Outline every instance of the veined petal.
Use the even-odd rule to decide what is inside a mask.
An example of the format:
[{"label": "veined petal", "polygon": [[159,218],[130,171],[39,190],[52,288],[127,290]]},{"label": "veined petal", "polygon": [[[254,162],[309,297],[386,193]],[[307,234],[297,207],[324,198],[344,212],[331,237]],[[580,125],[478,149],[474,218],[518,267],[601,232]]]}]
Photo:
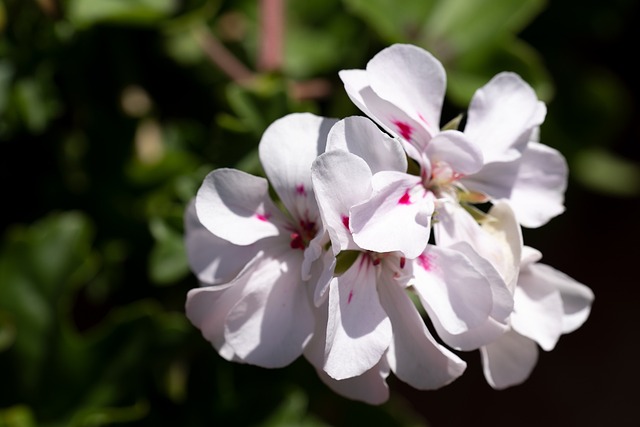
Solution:
[{"label": "veined petal", "polygon": [[361,375],[378,363],[390,344],[392,337],[391,324],[379,300],[376,288],[376,270],[367,254],[361,254],[352,266],[342,275],[333,279],[330,285],[328,317],[324,369],[333,379],[340,380]]},{"label": "veined petal", "polygon": [[185,213],[185,244],[189,265],[200,281],[210,285],[229,282],[233,279],[257,256],[259,252],[271,246],[280,243],[278,238],[265,238],[247,246],[235,245],[214,235],[201,224],[197,217],[195,209],[195,202],[191,201]]},{"label": "veined petal", "polygon": [[493,302],[490,282],[472,263],[462,252],[438,246],[428,245],[425,251],[413,261],[413,270],[415,279],[412,283],[419,296],[421,301],[431,318],[437,317],[439,325],[452,334],[461,334],[479,325],[487,320],[492,310]]},{"label": "veined petal", "polygon": [[303,349],[313,330],[313,312],[309,294],[301,279],[301,254],[296,251],[287,251],[276,257],[266,257],[252,269],[238,278],[237,282],[243,283],[245,289],[242,296],[230,311],[226,321],[225,338],[238,356],[247,363],[269,368],[286,366],[302,354]]},{"label": "veined petal", "polygon": [[328,136],[327,151],[338,150],[348,151],[362,158],[367,164],[373,174],[385,170],[393,170],[406,173],[407,167],[407,160],[402,147],[398,142],[384,133],[370,120],[364,117],[354,116],[345,118],[334,125]]},{"label": "veined petal", "polygon": [[387,358],[392,370],[399,379],[420,390],[430,390],[439,388],[448,384],[460,376],[466,368],[466,363],[453,353],[437,343],[426,327],[416,308],[404,289],[391,278],[382,274],[383,281],[378,285],[381,302],[390,319],[393,331],[393,339],[387,354]]},{"label": "veined petal", "polygon": [[308,113],[292,113],[275,121],[265,130],[259,145],[259,155],[266,174],[271,184],[287,209],[296,220],[304,219],[313,221],[317,219],[317,207],[311,183],[311,166],[316,157],[325,151],[327,136],[331,127],[337,120],[318,116]]},{"label": "veined petal", "polygon": [[534,128],[543,122],[546,111],[546,107],[538,99],[533,89],[516,74],[508,72],[504,72],[497,75],[489,82],[475,93],[470,104],[467,121],[464,132],[470,140],[478,144],[484,155],[485,162],[508,161],[515,159],[524,150]]},{"label": "veined petal", "polygon": [[530,375],[537,362],[538,356],[538,349],[536,343],[532,340],[521,335],[514,331],[509,331],[494,342],[485,346],[480,349],[484,374],[487,381],[491,387],[498,390],[517,385],[525,381]]},{"label": "veined petal", "polygon": [[540,280],[531,274],[533,265],[527,269],[521,270],[514,296],[514,312],[511,317],[511,323],[513,330],[537,342],[544,350],[549,351],[554,348],[562,332],[562,324],[563,310],[561,297],[553,285],[545,280]]},{"label": "veined petal", "polygon": [[392,103],[404,111],[415,120],[422,123],[432,136],[438,132],[440,127],[440,116],[446,88],[446,76],[444,68],[438,60],[428,52],[416,46],[404,44],[396,44],[382,50],[369,61],[366,68],[370,84],[375,93],[383,99]]},{"label": "veined petal", "polygon": [[253,176],[239,170],[222,168],[215,170],[206,176],[197,194],[195,205],[199,221],[213,234],[236,245],[249,245],[261,239],[279,235],[287,221],[269,197],[267,181],[263,178]]},{"label": "veined petal", "polygon": [[523,153],[520,166],[509,201],[519,222],[526,227],[538,227],[544,225],[552,218],[564,212],[564,193],[567,187],[568,169],[565,159],[557,150],[542,144],[530,141],[526,149]]},{"label": "veined petal", "polygon": [[472,174],[480,170],[483,165],[483,158],[482,153],[479,148],[470,142],[463,133],[456,130],[446,130],[436,135],[431,141],[427,148],[427,152],[432,164],[440,161],[448,164],[454,171],[465,175]]},{"label": "veined petal", "polygon": [[319,308],[315,310],[316,318],[314,332],[304,351],[304,355],[315,368],[317,373],[321,380],[335,392],[345,397],[375,405],[383,403],[389,398],[389,390],[386,381],[390,371],[386,358],[382,357],[379,362],[370,369],[357,376],[340,380],[330,377],[324,370],[325,339],[326,335],[328,318],[328,303],[326,299]]},{"label": "veined petal", "polygon": [[350,228],[350,208],[354,205],[368,199],[371,193],[371,171],[363,159],[354,154],[339,150],[325,153],[317,158],[312,167],[312,180],[323,222],[331,239],[333,253],[337,255],[340,251],[350,249],[359,249],[352,239]]},{"label": "veined petal", "polygon": [[431,219],[435,207],[433,194],[423,187],[419,177],[395,172],[383,172],[374,175],[372,182],[374,189],[379,188],[370,199],[351,208],[350,222],[354,240],[361,248],[380,253],[396,251],[402,252],[407,258],[412,259],[421,254],[426,246],[430,235]]}]

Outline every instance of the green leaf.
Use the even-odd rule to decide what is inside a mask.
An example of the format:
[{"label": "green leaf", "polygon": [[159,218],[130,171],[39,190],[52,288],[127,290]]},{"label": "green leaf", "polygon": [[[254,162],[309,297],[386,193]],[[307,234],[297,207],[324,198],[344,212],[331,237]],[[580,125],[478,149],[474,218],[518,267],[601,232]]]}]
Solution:
[{"label": "green leaf", "polygon": [[350,11],[361,18],[377,32],[383,40],[389,43],[395,43],[411,41],[415,39],[432,9],[438,0],[410,0],[404,1],[400,4],[395,0],[343,0]]},{"label": "green leaf", "polygon": [[640,195],[640,165],[618,156],[604,149],[598,148],[593,148],[580,151],[574,160],[572,170],[574,176],[583,184],[593,190],[614,196],[627,197],[636,197]]},{"label": "green leaf", "polygon": [[177,0],[67,0],[67,16],[72,23],[79,27],[85,27],[93,25],[97,23],[106,22],[134,24],[149,24],[171,15],[175,10],[177,6]]},{"label": "green leaf", "polygon": [[153,282],[160,285],[167,285],[172,284],[184,277],[189,273],[189,268],[182,234],[170,228],[165,222],[158,218],[153,218],[150,223],[151,232],[156,241],[149,258],[149,273]]},{"label": "green leaf", "polygon": [[545,5],[545,0],[526,0],[522,1],[504,0],[477,0],[471,2],[467,0],[439,0],[423,26],[423,41],[446,65],[452,60],[470,55],[483,56],[487,49],[497,44],[506,36],[517,33],[539,14]]}]

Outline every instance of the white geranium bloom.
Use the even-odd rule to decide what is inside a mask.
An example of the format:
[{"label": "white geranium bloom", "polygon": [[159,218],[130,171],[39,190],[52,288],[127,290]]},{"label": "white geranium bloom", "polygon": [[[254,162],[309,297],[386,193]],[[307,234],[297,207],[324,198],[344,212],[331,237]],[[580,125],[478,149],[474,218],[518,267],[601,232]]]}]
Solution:
[{"label": "white geranium bloom", "polygon": [[[408,288],[418,294],[433,322],[463,343],[467,340],[476,343],[474,348],[487,343],[482,332],[477,336],[471,331],[482,330],[486,322],[493,322],[492,316],[505,325],[513,303],[505,282],[493,266],[477,254],[469,245],[461,244],[450,247],[429,245],[412,261],[397,252],[378,253],[360,248],[351,233],[350,222],[354,207],[363,200],[369,200],[374,187],[371,183],[385,169],[403,165],[392,155],[381,157],[361,149],[364,142],[377,143],[364,119],[348,118],[338,123],[330,133],[327,152],[318,157],[312,166],[312,178],[323,221],[331,239],[334,252],[355,251],[355,260],[344,273],[332,279],[328,286],[318,286],[315,295],[315,303],[327,314],[326,329],[322,330],[323,321],[316,325],[317,330],[305,351],[306,357],[329,377],[320,376],[335,390],[341,385],[340,393],[361,400],[376,402],[386,399],[385,381],[387,365],[397,377],[418,389],[434,389],[445,385],[461,375],[466,365],[455,355],[434,340],[408,294]],[[368,138],[359,138],[353,131],[361,124]],[[365,383],[373,387],[368,389],[372,394],[362,396],[359,386]],[[373,174],[369,162],[382,171]],[[353,387],[345,386],[344,380],[352,381]],[[344,150],[345,145],[360,156]],[[390,147],[384,147],[385,152],[394,152]]]},{"label": "white geranium bloom", "polygon": [[545,351],[552,350],[562,334],[570,333],[580,327],[589,316],[594,296],[591,290],[563,273],[547,265],[538,262],[541,257],[540,251],[525,246],[520,271],[514,298],[514,310],[511,316],[511,329],[494,342],[481,348],[481,356],[485,378],[494,389],[502,389],[522,383],[528,378],[537,361],[539,345]]},{"label": "white geranium bloom", "polygon": [[[373,229],[368,225],[372,217],[392,212],[410,211],[405,205],[411,205],[416,229],[422,226],[422,235],[429,229],[431,216],[440,206],[440,202],[447,200],[466,203],[506,200],[510,203],[520,224],[530,227],[540,226],[563,211],[563,195],[566,187],[567,169],[565,160],[558,152],[535,141],[538,127],[544,119],[546,108],[537,98],[533,89],[514,73],[501,73],[476,92],[470,105],[467,122],[463,133],[456,130],[439,130],[440,114],[446,88],[446,75],[441,63],[428,52],[415,46],[398,44],[382,50],[369,61],[365,70],[342,70],[340,75],[349,96],[359,108],[391,134],[399,138],[409,156],[416,160],[420,167],[420,177],[409,178],[396,174],[389,174],[377,180],[380,194],[353,214],[354,236],[365,247],[378,250],[376,242],[381,234],[388,233],[389,227]],[[390,249],[401,250],[410,257],[416,253],[403,246]],[[396,199],[398,206],[392,206],[387,199]]]},{"label": "white geranium bloom", "polygon": [[204,286],[190,291],[187,296],[186,311],[190,320],[216,348],[223,357],[265,367],[279,367],[289,364],[301,354],[314,329],[314,316],[310,293],[304,279],[329,280],[333,255],[323,256],[322,245],[328,240],[322,226],[311,183],[310,169],[312,161],[324,150],[327,133],[334,120],[307,114],[292,114],[276,121],[266,130],[260,142],[259,155],[265,171],[289,215],[285,215],[270,199],[267,180],[232,169],[217,169],[207,176],[198,192],[195,202],[196,217],[188,214],[186,245],[191,264]]},{"label": "white geranium bloom", "polygon": [[374,192],[370,198],[352,209],[351,224],[354,240],[362,247],[376,252],[399,251],[409,258],[414,259],[425,249],[430,235],[431,218],[440,199],[456,198],[456,184],[461,177],[478,172],[484,163],[481,150],[467,139],[464,133],[454,130],[440,130],[439,123],[446,86],[446,77],[442,65],[432,55],[417,47],[409,45],[395,45],[382,51],[369,61],[366,70],[342,70],[340,75],[349,96],[358,107],[392,135],[399,139],[408,155],[416,161],[420,170],[418,175],[410,175],[403,171],[393,170],[376,173],[372,182]]}]

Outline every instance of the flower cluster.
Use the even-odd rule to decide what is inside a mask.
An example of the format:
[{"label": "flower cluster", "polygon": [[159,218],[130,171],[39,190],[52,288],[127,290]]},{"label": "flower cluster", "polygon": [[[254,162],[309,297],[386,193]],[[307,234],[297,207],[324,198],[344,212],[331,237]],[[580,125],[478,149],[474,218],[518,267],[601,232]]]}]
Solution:
[{"label": "flower cluster", "polygon": [[[378,405],[388,398],[387,376],[391,373],[417,389],[437,389],[457,379],[467,367],[459,352],[479,349],[486,379],[497,390],[526,380],[538,359],[538,346],[551,351],[561,335],[577,329],[589,316],[593,292],[557,270],[538,262],[542,254],[523,245],[521,227],[539,227],[562,212],[568,166],[560,153],[536,140],[547,110],[530,86],[514,73],[500,73],[475,93],[465,116],[440,127],[447,75],[439,61],[426,51],[411,45],[391,45],[370,60],[365,70],[345,70],[339,73],[350,99],[368,116],[337,120],[304,113],[287,115],[271,124],[260,141],[259,154],[267,179],[232,169],[216,169],[207,176],[186,213],[186,244],[190,263],[202,286],[187,293],[186,314],[224,359],[271,368],[286,366],[303,354],[330,388],[350,398]],[[278,200],[271,199],[269,184]]]}]

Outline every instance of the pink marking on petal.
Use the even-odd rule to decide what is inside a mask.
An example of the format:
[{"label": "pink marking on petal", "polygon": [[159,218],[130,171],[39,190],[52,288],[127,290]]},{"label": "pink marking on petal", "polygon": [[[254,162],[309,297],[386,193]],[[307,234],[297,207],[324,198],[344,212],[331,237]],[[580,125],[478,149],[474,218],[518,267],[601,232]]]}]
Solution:
[{"label": "pink marking on petal", "polygon": [[409,193],[409,192],[408,188],[398,201],[398,204],[407,205],[413,204],[412,203]]},{"label": "pink marking on petal", "polygon": [[397,130],[403,138],[407,140],[411,140],[411,138],[413,131],[413,127],[409,124],[405,122],[398,120],[392,121],[392,123],[396,126]]},{"label": "pink marking on petal", "polygon": [[403,269],[405,267],[406,259],[405,257],[401,257],[400,260],[400,268]]},{"label": "pink marking on petal", "polygon": [[433,265],[433,257],[427,254],[422,254],[418,256],[417,260],[419,265],[426,271],[432,271],[434,266]]},{"label": "pink marking on petal", "polygon": [[304,184],[297,184],[295,190],[296,188],[296,193],[300,196],[305,196],[307,195],[306,190]]},{"label": "pink marking on petal", "polygon": [[351,301],[353,296],[353,291],[352,289],[349,293],[348,297],[347,304],[350,304]]},{"label": "pink marking on petal", "polygon": [[424,117],[421,113],[418,113],[418,116],[420,120],[428,126],[429,126],[429,123]]},{"label": "pink marking on petal", "polygon": [[345,215],[342,215],[341,218],[343,224],[348,231],[349,229],[349,217]]},{"label": "pink marking on petal", "polygon": [[261,221],[266,222],[268,221],[271,215],[269,214],[255,214],[256,218]]}]

